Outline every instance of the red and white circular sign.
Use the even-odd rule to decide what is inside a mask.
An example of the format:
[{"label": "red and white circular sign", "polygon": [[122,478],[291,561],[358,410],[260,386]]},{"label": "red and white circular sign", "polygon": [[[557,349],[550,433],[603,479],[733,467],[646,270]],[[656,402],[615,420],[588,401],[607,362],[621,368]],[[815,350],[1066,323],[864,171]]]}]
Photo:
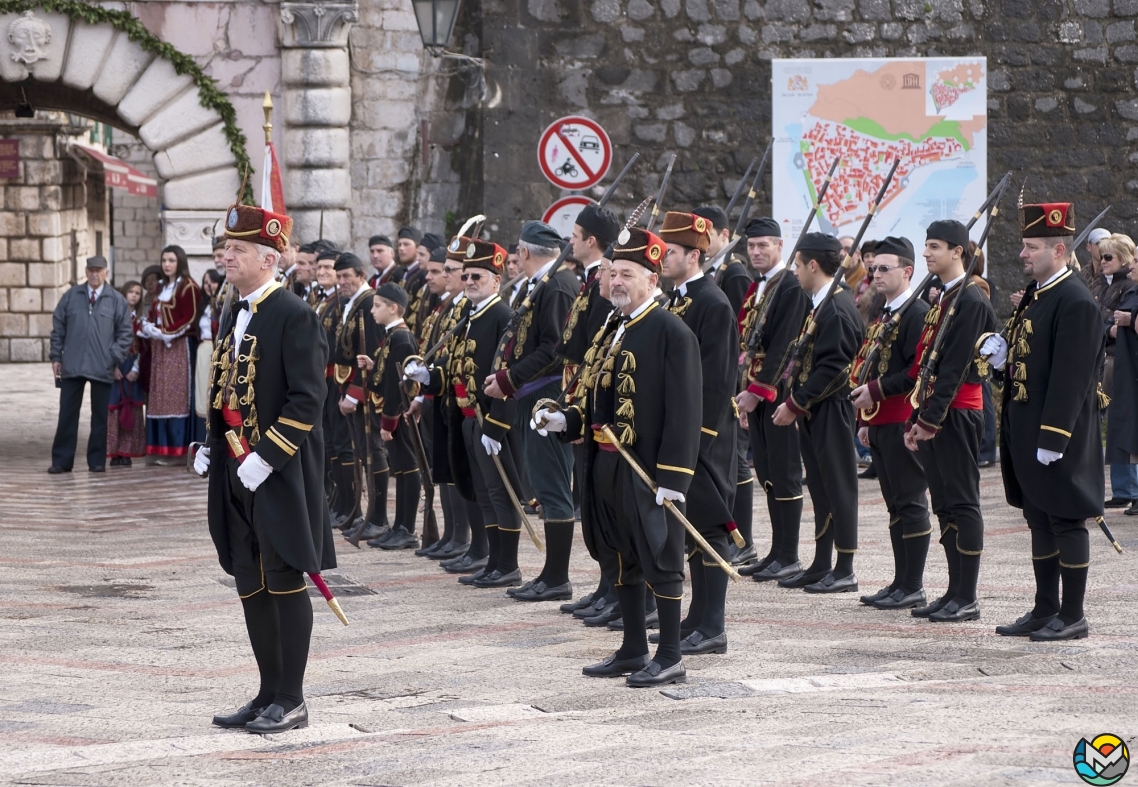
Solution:
[{"label": "red and white circular sign", "polygon": [[540,139],[538,147],[538,157],[541,170],[548,180],[556,186],[568,190],[584,190],[600,182],[608,171],[612,158],[612,144],[606,132],[596,121],[580,116],[568,116],[559,119],[546,128]]},{"label": "red and white circular sign", "polygon": [[543,214],[542,220],[550,225],[564,238],[570,238],[578,215],[585,206],[595,202],[587,197],[574,195],[561,198],[554,202]]}]

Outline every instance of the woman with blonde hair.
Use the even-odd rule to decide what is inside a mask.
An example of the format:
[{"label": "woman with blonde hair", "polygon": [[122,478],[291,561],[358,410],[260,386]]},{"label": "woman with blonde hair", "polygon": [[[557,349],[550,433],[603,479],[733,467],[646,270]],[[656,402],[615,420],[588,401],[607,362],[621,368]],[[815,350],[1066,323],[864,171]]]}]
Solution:
[{"label": "woman with blonde hair", "polygon": [[1105,285],[1099,300],[1106,336],[1106,355],[1102,383],[1103,391],[1113,399],[1107,415],[1106,444],[1106,461],[1109,467],[1112,497],[1104,504],[1110,508],[1129,506],[1126,513],[1138,513],[1138,465],[1132,463],[1132,457],[1138,454],[1138,418],[1135,413],[1134,404],[1138,395],[1138,364],[1129,349],[1134,345],[1133,337],[1134,311],[1138,306],[1138,292],[1129,277],[1135,258],[1135,242],[1124,234],[1115,233],[1098,241],[1100,273]]}]

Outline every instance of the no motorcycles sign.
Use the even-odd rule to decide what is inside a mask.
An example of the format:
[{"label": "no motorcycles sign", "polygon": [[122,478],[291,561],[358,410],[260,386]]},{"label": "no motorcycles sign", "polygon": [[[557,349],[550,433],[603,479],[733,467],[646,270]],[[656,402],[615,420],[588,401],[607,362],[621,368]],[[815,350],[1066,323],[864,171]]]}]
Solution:
[{"label": "no motorcycles sign", "polygon": [[538,159],[543,174],[553,185],[566,190],[577,191],[586,189],[600,182],[608,171],[612,158],[612,144],[607,134],[601,126],[591,119],[579,116],[567,116],[557,120],[544,130],[538,146]]}]

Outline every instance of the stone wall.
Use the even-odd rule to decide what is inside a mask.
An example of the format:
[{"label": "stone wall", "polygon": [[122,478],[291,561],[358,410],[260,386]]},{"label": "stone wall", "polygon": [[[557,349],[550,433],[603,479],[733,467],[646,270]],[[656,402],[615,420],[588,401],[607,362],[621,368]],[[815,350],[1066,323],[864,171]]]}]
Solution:
[{"label": "stone wall", "polygon": [[[164,234],[160,219],[161,203],[160,198],[133,195],[122,189],[111,189],[112,221],[112,235],[114,242],[114,261],[113,282],[117,288],[129,280],[138,280],[146,267],[159,262],[161,249],[164,245]],[[160,188],[162,182],[154,162],[153,154],[136,138],[116,130],[113,135],[109,152],[148,176],[159,180]]]},{"label": "stone wall", "polygon": [[[561,114],[581,113],[598,119],[617,147],[612,173],[636,150],[645,158],[621,199],[625,205],[653,191],[670,150],[680,153],[668,203],[688,207],[712,199],[724,203],[753,155],[759,155],[770,135],[771,58],[877,57],[986,55],[989,66],[989,178],[993,185],[1007,169],[1028,177],[1027,200],[1073,200],[1084,222],[1108,204],[1114,205],[1106,226],[1138,237],[1138,128],[1137,0],[626,0],[483,0],[483,55],[488,61],[489,93],[502,98],[484,111],[485,208],[510,233],[561,194],[546,182],[537,168],[535,145],[542,128]],[[992,234],[990,277],[1003,292],[1021,287],[1014,205],[1009,200]],[[764,194],[756,211],[770,211],[769,196]]]}]

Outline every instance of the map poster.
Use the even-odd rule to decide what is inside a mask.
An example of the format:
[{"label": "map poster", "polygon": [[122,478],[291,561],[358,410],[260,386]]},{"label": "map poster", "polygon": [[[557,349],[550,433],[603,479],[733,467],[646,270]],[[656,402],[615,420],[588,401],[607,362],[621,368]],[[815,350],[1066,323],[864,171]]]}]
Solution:
[{"label": "map poster", "polygon": [[[921,254],[927,225],[937,219],[954,218],[966,223],[987,195],[987,69],[984,57],[895,59],[882,58],[773,60],[772,74],[772,126],[775,139],[772,173],[773,216],[781,225],[788,254],[835,156],[842,158],[813,228],[837,236],[855,236],[894,159],[900,157],[898,170],[862,241],[890,235],[908,237],[917,252],[915,283],[926,274]],[[977,240],[983,229],[983,218],[971,231]]]}]

